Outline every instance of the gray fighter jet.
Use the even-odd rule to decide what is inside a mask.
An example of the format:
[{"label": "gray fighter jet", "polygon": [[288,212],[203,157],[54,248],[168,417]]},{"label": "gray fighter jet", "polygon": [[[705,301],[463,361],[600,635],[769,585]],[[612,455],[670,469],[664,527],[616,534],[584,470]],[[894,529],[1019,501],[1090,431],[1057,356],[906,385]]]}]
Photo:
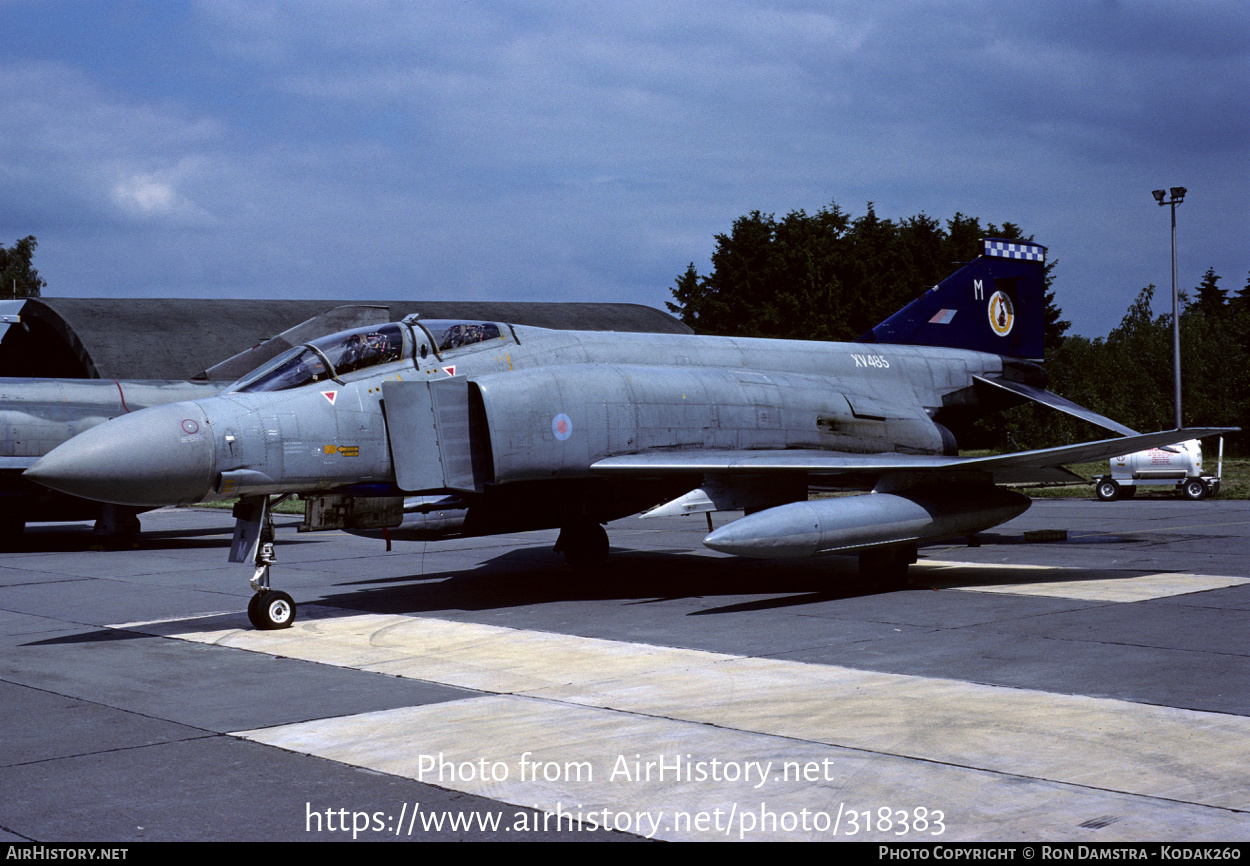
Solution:
[{"label": "gray fighter jet", "polygon": [[[347,331],[293,348],[215,397],[160,406],[112,419],[59,446],[26,472],[27,478],[73,495],[138,507],[187,504],[240,496],[231,560],[252,568],[251,620],[259,628],[289,627],[296,613],[292,597],[269,587],[273,550],[270,498],[301,494],[306,501],[306,528],[383,532],[391,539],[438,538],[560,528],[557,549],[576,565],[596,563],[609,553],[603,523],[652,507],[651,515],[742,510],[746,515],[708,534],[706,546],[746,557],[797,557],[858,552],[861,570],[886,581],[902,581],[920,543],[982,531],[1022,513],[1030,499],[998,484],[1075,479],[1060,466],[1201,437],[1217,430],[1183,430],[1141,435],[1043,390],[1042,345],[1044,247],[988,239],[981,255],[855,343],[555,331],[486,321],[428,321],[417,318]],[[1113,430],[1118,438],[1065,447],[980,458],[960,458],[947,419],[979,410],[1003,396],[1043,403]],[[813,486],[865,491],[864,495],[808,501]]]}]

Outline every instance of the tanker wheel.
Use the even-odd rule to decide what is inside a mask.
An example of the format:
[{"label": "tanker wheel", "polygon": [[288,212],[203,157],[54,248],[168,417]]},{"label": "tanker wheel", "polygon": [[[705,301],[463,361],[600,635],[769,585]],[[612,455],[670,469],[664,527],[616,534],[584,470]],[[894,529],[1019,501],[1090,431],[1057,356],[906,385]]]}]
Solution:
[{"label": "tanker wheel", "polygon": [[562,528],[556,542],[554,552],[563,554],[568,565],[580,568],[600,566],[606,562],[609,554],[609,540],[605,529],[597,523],[587,521],[568,525]]},{"label": "tanker wheel", "polygon": [[1113,480],[1109,478],[1104,478],[1099,480],[1096,486],[1096,493],[1099,500],[1108,502],[1114,501],[1120,497],[1120,486]]},{"label": "tanker wheel", "polygon": [[907,576],[908,566],[917,560],[916,545],[895,545],[893,546],[866,550],[859,552],[859,570],[861,578],[888,590],[903,589],[907,587]]},{"label": "tanker wheel", "polygon": [[1209,494],[1209,490],[1205,482],[1200,478],[1192,478],[1186,480],[1181,487],[1181,493],[1183,497],[1189,500],[1194,501],[1205,499]]}]

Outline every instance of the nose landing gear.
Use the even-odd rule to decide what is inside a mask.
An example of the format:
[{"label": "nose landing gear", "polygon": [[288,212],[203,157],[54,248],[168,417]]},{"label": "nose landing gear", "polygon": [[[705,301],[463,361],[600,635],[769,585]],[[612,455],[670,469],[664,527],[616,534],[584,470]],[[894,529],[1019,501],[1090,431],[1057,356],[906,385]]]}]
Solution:
[{"label": "nose landing gear", "polygon": [[296,613],[296,606],[291,596],[282,591],[264,590],[254,594],[248,605],[248,616],[253,625],[260,630],[273,630],[287,628],[293,623]]},{"label": "nose landing gear", "polygon": [[288,628],[294,623],[297,607],[289,594],[270,588],[270,568],[276,561],[274,550],[274,531],[268,496],[243,497],[235,507],[236,524],[229,561],[253,565],[254,571],[249,583],[255,593],[248,604],[248,618],[258,630],[272,630]]}]

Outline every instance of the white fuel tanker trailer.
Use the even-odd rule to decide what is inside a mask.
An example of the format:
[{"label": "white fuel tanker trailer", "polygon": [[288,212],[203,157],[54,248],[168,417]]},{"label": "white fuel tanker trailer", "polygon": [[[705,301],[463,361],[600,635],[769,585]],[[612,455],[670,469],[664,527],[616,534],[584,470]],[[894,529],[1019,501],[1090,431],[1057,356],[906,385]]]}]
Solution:
[{"label": "white fuel tanker trailer", "polygon": [[1139,486],[1168,485],[1174,487],[1179,495],[1191,500],[1199,500],[1218,493],[1222,471],[1223,440],[1221,436],[1217,472],[1214,476],[1202,473],[1202,453],[1199,440],[1189,440],[1170,447],[1152,449],[1114,457],[1110,461],[1110,473],[1094,479],[1097,496],[1101,501],[1112,501],[1133,496]]}]

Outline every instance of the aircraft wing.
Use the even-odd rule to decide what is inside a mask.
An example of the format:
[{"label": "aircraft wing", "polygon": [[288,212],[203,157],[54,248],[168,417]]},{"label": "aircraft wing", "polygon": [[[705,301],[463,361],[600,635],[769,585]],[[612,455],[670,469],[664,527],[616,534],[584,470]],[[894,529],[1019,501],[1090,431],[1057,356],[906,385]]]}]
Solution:
[{"label": "aircraft wing", "polygon": [[780,472],[800,472],[823,478],[850,477],[878,478],[884,475],[928,476],[930,481],[957,475],[980,475],[996,483],[1038,483],[1075,480],[1076,476],[1062,468],[1065,464],[1097,461],[1120,455],[1204,437],[1234,432],[1239,428],[1190,428],[1129,436],[1058,447],[983,457],[969,457],[888,453],[867,455],[811,450],[742,450],[736,451],[708,450],[653,452],[611,457],[595,462],[590,468],[597,473],[618,475],[713,474],[770,474]]},{"label": "aircraft wing", "polygon": [[0,301],[0,338],[3,338],[4,334],[12,324],[20,324],[20,313],[22,308],[26,302],[25,298]]},{"label": "aircraft wing", "polygon": [[1010,392],[1018,397],[1038,403],[1101,427],[1128,436],[1137,435],[1137,431],[1075,403],[1049,391],[1026,384],[1002,379],[991,379],[981,376],[975,375],[971,378],[978,386]]},{"label": "aircraft wing", "polygon": [[7,469],[19,469],[24,470],[29,468],[40,458],[33,456],[26,456],[18,457],[6,456],[0,458],[0,470]]}]

